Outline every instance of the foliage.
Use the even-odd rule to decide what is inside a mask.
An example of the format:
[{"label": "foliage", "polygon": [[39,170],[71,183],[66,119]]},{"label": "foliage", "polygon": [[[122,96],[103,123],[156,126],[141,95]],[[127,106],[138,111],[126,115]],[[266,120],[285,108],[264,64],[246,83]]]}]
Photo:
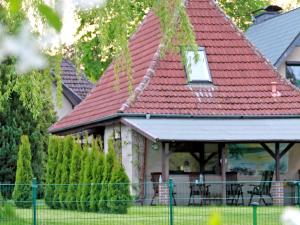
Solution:
[{"label": "foliage", "polygon": [[70,175],[69,180],[70,186],[69,184],[67,195],[68,209],[72,209],[73,210],[77,208],[76,200],[76,196],[78,187],[79,177],[81,162],[81,158],[82,156],[81,151],[81,146],[77,143],[75,142],[73,146],[72,156],[71,158]]},{"label": "foliage", "polygon": [[103,178],[104,162],[104,157],[103,146],[101,140],[94,140],[93,143],[93,147],[92,147],[95,152],[95,160],[93,164],[92,171],[92,180],[91,182],[92,184],[90,196],[90,210],[96,212],[100,211],[99,210],[98,203],[99,205],[100,196],[102,185],[101,183]]},{"label": "foliage", "polygon": [[[14,60],[7,60],[6,63],[0,64],[0,93],[4,93],[12,87],[14,89],[4,95],[0,96],[4,101],[2,105],[3,107],[0,111],[0,122],[1,126],[0,131],[0,182],[13,183],[15,182],[15,178],[17,159],[18,146],[20,141],[21,135],[28,135],[31,144],[32,158],[32,165],[34,176],[38,178],[39,183],[42,179],[45,159],[48,139],[48,128],[54,120],[50,94],[43,90],[48,84],[48,81],[40,75],[36,73],[31,75],[17,76],[14,69]],[[38,115],[34,115],[27,107],[34,107],[39,111]],[[43,96],[39,106],[31,102],[38,101],[39,96]],[[26,101],[26,107],[24,104]]]},{"label": "foliage", "polygon": [[0,203],[0,221],[3,220],[1,221],[5,220],[3,221],[10,219],[14,219],[16,216],[16,210],[14,206],[9,202],[5,202],[1,205]]},{"label": "foliage", "polygon": [[229,17],[233,18],[232,19],[236,24],[239,28],[245,31],[251,25],[252,21],[252,12],[261,8],[263,8],[270,4],[270,0],[254,0],[256,1],[250,0],[229,1],[227,0],[219,0],[218,2],[221,7],[222,7]]},{"label": "foliage", "polygon": [[131,200],[130,191],[129,179],[122,165],[119,161],[115,160],[115,161],[111,177],[109,189],[108,194],[108,207],[111,213],[126,214],[130,205]]},{"label": "foliage", "polygon": [[110,138],[108,144],[108,152],[105,157],[104,169],[102,183],[102,187],[100,195],[99,208],[101,212],[109,212],[108,201],[109,200],[108,197],[109,186],[114,163],[116,160],[116,156],[114,148],[114,143],[112,138]]},{"label": "foliage", "polygon": [[70,171],[71,159],[74,144],[74,140],[72,136],[68,136],[63,139],[63,158],[62,167],[61,182],[62,186],[61,186],[59,199],[61,203],[61,207],[63,208],[67,208],[66,200],[67,198],[67,191],[68,187],[67,184],[69,184]]},{"label": "foliage", "polygon": [[86,159],[88,155],[88,146],[89,145],[85,144],[82,149],[81,160],[80,170],[79,175],[79,184],[76,195],[76,202],[78,211],[80,208],[81,210],[81,197],[83,190],[83,183],[84,179],[85,165]]},{"label": "foliage", "polygon": [[60,195],[62,188],[63,190],[62,179],[62,166],[64,149],[64,145],[63,139],[59,139],[58,145],[56,162],[55,171],[55,181],[54,185],[55,185],[53,201],[53,208],[60,208],[61,204],[60,203]]},{"label": "foliage", "polygon": [[90,200],[91,194],[90,196],[91,190],[92,173],[93,167],[93,162],[95,162],[97,153],[95,152],[100,150],[97,149],[97,147],[94,143],[90,152],[89,150],[88,156],[85,158],[84,169],[84,176],[82,184],[81,201],[81,209],[84,211],[89,211],[90,207]]},{"label": "foliage", "polygon": [[[46,184],[54,184],[55,182],[55,175],[56,163],[58,148],[58,141],[59,141],[58,137],[52,136],[51,135],[49,139],[48,150],[47,171],[46,174]],[[53,207],[53,201],[55,188],[54,185],[48,185],[46,186],[45,195],[45,201],[47,205],[51,208]]]},{"label": "foliage", "polygon": [[29,208],[31,205],[31,184],[33,176],[32,172],[31,161],[31,153],[29,140],[28,136],[22,136],[21,139],[21,143],[19,149],[17,166],[16,177],[15,186],[13,194],[13,198],[17,207],[25,208]]}]

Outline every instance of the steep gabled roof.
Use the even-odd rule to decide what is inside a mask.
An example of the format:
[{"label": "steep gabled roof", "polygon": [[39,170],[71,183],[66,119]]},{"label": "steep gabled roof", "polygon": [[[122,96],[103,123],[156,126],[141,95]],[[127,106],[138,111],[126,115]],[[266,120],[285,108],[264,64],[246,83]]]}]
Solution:
[{"label": "steep gabled roof", "polygon": [[[273,68],[254,48],[243,35],[221,11],[213,0],[188,0],[187,11],[196,34],[197,43],[206,50],[209,66],[213,81],[213,85],[189,85],[186,78],[186,74],[179,55],[167,55],[164,59],[159,59],[160,32],[159,21],[153,13],[149,13],[142,25],[130,41],[130,48],[132,59],[134,93],[128,96],[128,82],[126,74],[120,75],[119,91],[114,90],[115,78],[112,64],[85,100],[74,109],[75,110],[51,127],[51,132],[57,132],[72,128],[78,127],[108,118],[118,113],[131,114],[185,115],[194,116],[263,116],[300,115],[300,92],[296,90],[285,81],[280,79],[278,74]],[[280,97],[272,97],[271,84],[275,80]]]},{"label": "steep gabled roof", "polygon": [[75,96],[81,100],[79,101],[83,100],[90,91],[94,86],[85,76],[84,74],[80,74],[79,76],[74,65],[69,61],[65,59],[63,59],[61,64],[62,74],[62,82],[65,88],[67,89],[75,95],[77,95]]},{"label": "steep gabled roof", "polygon": [[246,33],[246,35],[253,45],[255,45],[268,60],[274,65],[279,66],[278,63],[280,59],[288,49],[291,44],[296,40],[300,33],[300,8],[298,8],[270,19],[261,23],[251,26]]}]

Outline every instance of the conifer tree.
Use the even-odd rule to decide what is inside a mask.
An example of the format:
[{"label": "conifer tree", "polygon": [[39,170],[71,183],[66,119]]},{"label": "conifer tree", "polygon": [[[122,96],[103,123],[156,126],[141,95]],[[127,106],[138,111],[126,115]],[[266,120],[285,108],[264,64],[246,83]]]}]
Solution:
[{"label": "conifer tree", "polygon": [[60,203],[62,208],[67,208],[67,204],[66,201],[68,188],[70,173],[71,157],[74,144],[74,140],[72,136],[68,136],[64,138],[63,147],[63,160],[61,168],[62,172],[61,177],[61,183],[62,185],[60,189],[59,197]]},{"label": "conifer tree", "polygon": [[60,191],[62,188],[61,184],[62,172],[63,150],[64,152],[64,141],[62,138],[58,138],[58,145],[56,161],[55,177],[54,192],[53,204],[53,208],[59,208],[61,207],[60,202]]},{"label": "conifer tree", "polygon": [[90,196],[90,210],[94,212],[98,212],[99,210],[99,203],[102,184],[104,165],[104,157],[103,146],[101,140],[97,140],[93,143],[96,145],[97,149],[96,154],[96,158],[93,164],[92,175],[92,184]]},{"label": "conifer tree", "polygon": [[79,175],[79,181],[77,189],[76,198],[77,209],[80,210],[81,210],[81,196],[83,188],[84,184],[83,186],[84,175],[85,165],[86,159],[88,155],[88,146],[89,145],[85,144],[82,149],[81,158],[80,170]]},{"label": "conifer tree", "polygon": [[105,157],[104,169],[102,183],[102,187],[100,195],[99,208],[100,211],[103,212],[109,212],[108,204],[108,192],[111,176],[114,163],[116,159],[116,156],[114,148],[114,143],[112,138],[110,138],[108,144],[108,151]]},{"label": "conifer tree", "polygon": [[58,149],[58,138],[54,136],[50,136],[49,140],[48,149],[48,155],[46,171],[46,182],[45,197],[45,201],[47,205],[51,208],[53,207],[54,189],[55,178],[57,153]]},{"label": "conifer tree", "polygon": [[85,160],[86,161],[84,167],[84,174],[82,190],[81,197],[81,209],[84,211],[89,211],[90,209],[90,198],[91,188],[92,176],[93,164],[95,161],[97,153],[99,150],[94,140],[92,143],[92,148],[89,152],[88,155]]},{"label": "conifer tree", "polygon": [[68,208],[69,209],[73,210],[77,208],[76,198],[79,180],[80,169],[81,163],[81,156],[82,151],[81,147],[78,143],[74,143],[72,154],[70,172],[69,183],[67,196]]},{"label": "conifer tree", "polygon": [[130,205],[131,196],[130,195],[130,190],[129,179],[121,163],[116,160],[115,161],[110,182],[110,184],[108,192],[108,200],[109,198],[108,205],[109,211],[112,213],[124,214],[127,213],[128,208]]},{"label": "conifer tree", "polygon": [[31,188],[31,184],[33,176],[31,164],[31,150],[29,141],[28,136],[22,136],[21,139],[21,143],[19,147],[17,166],[16,177],[15,182],[15,186],[13,194],[13,198],[17,207],[26,208],[30,208],[31,206],[32,197]]}]

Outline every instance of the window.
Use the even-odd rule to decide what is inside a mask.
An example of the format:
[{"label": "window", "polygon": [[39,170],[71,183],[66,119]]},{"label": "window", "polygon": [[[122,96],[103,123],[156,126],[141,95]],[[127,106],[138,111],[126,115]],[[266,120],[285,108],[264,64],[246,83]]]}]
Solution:
[{"label": "window", "polygon": [[290,62],[292,63],[287,63],[286,68],[286,74],[287,78],[291,80],[292,83],[299,87],[300,87],[300,62],[292,62],[294,63]]},{"label": "window", "polygon": [[187,74],[188,80],[189,82],[194,83],[201,83],[212,82],[212,81],[207,60],[207,57],[204,48],[200,48],[198,51],[199,55],[199,59],[196,63],[195,60],[195,56],[194,51],[188,51],[186,52],[186,56],[187,62],[185,66]]}]

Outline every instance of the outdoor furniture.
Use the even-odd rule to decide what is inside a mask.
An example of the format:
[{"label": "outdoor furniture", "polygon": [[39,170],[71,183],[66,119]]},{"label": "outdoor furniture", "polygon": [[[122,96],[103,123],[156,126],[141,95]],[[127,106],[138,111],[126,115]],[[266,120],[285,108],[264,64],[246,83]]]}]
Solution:
[{"label": "outdoor furniture", "polygon": [[[151,173],[151,179],[153,190],[153,196],[151,202],[151,206],[155,205],[153,203],[153,202],[157,196],[158,198],[159,196],[159,186],[160,178],[162,175],[162,173],[160,172],[155,172]],[[175,194],[176,194],[173,190],[172,195],[174,203],[174,205],[176,205]]]},{"label": "outdoor furniture", "polygon": [[191,173],[189,174],[190,188],[190,192],[188,205],[196,205],[196,196],[199,196],[199,200],[200,200],[199,204],[201,205],[209,203],[210,192],[209,189],[210,185],[205,184],[205,177],[203,174],[203,182],[199,181],[200,175],[199,173]]},{"label": "outdoor furniture", "polygon": [[237,172],[226,172],[226,200],[227,204],[236,205],[240,204],[239,203],[240,197],[241,199],[241,204],[244,205],[244,200],[242,186],[243,188],[243,185],[237,183]]},{"label": "outdoor furniture", "polygon": [[249,205],[251,205],[253,197],[255,196],[259,196],[259,204],[262,200],[264,204],[267,205],[264,196],[268,196],[273,202],[273,199],[271,193],[271,189],[274,172],[275,171],[264,171],[262,174],[262,178],[260,184],[258,185],[249,185],[254,187],[252,191],[248,191],[249,194],[251,194]]}]

